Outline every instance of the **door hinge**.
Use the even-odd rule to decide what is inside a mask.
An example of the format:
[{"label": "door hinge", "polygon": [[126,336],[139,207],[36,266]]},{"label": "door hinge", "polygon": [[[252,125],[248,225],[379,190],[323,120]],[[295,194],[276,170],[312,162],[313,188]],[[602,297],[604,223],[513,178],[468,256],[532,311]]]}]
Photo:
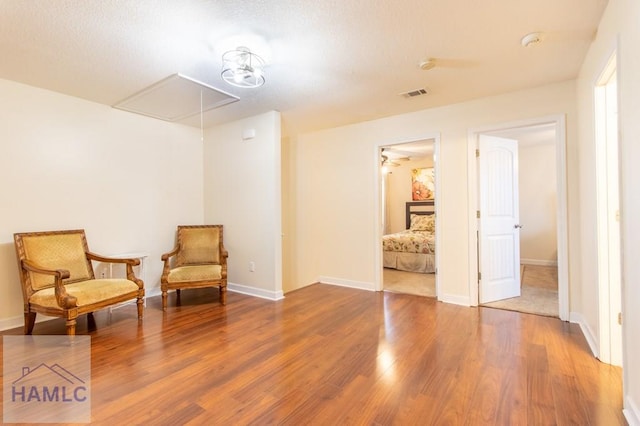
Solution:
[{"label": "door hinge", "polygon": [[478,272],[478,281],[482,280],[481,279],[481,272]]},{"label": "door hinge", "polygon": [[622,325],[622,314],[620,311],[618,314],[618,324],[621,325]]},{"label": "door hinge", "polygon": [[477,218],[480,218],[480,212],[481,211],[477,210]]},{"label": "door hinge", "polygon": [[475,153],[476,157],[479,157],[480,153],[479,149],[476,149]]}]

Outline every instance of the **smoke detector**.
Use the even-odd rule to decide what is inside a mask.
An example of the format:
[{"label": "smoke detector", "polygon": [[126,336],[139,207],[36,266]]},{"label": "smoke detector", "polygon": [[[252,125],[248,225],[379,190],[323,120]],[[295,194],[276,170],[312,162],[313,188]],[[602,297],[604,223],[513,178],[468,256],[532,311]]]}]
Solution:
[{"label": "smoke detector", "polygon": [[529,47],[534,46],[542,42],[542,33],[538,32],[534,32],[526,35],[521,39],[521,43],[523,47]]},{"label": "smoke detector", "polygon": [[428,58],[428,59],[421,61],[419,65],[420,69],[425,71],[433,69],[436,65],[436,63],[435,59],[431,58]]}]

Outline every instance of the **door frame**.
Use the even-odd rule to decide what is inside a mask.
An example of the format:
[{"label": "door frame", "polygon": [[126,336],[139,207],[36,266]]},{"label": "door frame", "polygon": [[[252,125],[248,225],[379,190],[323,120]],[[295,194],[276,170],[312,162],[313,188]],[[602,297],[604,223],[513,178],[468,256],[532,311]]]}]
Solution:
[{"label": "door frame", "polygon": [[479,300],[478,277],[479,268],[478,233],[478,221],[476,215],[479,198],[479,184],[476,151],[478,147],[478,136],[482,134],[548,124],[553,124],[555,129],[556,164],[557,176],[557,206],[556,210],[557,222],[558,283],[559,315],[561,320],[568,321],[569,317],[568,247],[567,184],[566,155],[566,119],[564,115],[560,114],[472,128],[468,131],[467,146],[468,165],[467,170],[468,176],[468,201],[469,271],[469,293],[471,306],[478,306]]},{"label": "door frame", "polygon": [[[383,291],[383,260],[382,239],[384,231],[383,227],[382,216],[383,201],[382,198],[382,180],[383,178],[381,160],[381,151],[383,147],[398,145],[426,140],[434,140],[434,152],[433,156],[435,185],[436,196],[434,202],[434,209],[436,217],[435,236],[435,246],[440,247],[439,243],[441,240],[441,220],[439,220],[441,208],[441,203],[438,202],[438,196],[441,192],[440,149],[440,133],[426,133],[426,134],[410,138],[386,140],[380,141],[375,144],[374,155],[375,161],[377,165],[375,168],[377,186],[374,199],[375,219],[375,226],[374,235],[377,242],[374,257],[374,291]],[[438,282],[439,250],[436,250],[435,259],[436,274],[435,275],[436,297],[439,301],[441,290]]]},{"label": "door frame", "polygon": [[[617,76],[618,64],[618,51],[617,46],[610,55],[599,76],[594,83],[595,162],[596,184],[596,205],[598,288],[599,310],[598,323],[599,338],[597,356],[602,362],[619,366],[623,365],[622,352],[621,331],[616,334],[611,329],[622,325],[616,324],[614,319],[615,315],[614,308],[622,314],[622,302],[621,295],[622,291],[621,236],[621,224],[619,220],[617,224],[619,236],[616,258],[611,259],[609,220],[609,198],[611,191],[610,185],[611,179],[615,179],[618,198],[618,215],[621,209],[619,194],[620,196],[619,122],[616,123],[615,142],[609,137],[607,125],[601,121],[607,117],[605,94],[608,82],[613,75]],[[615,174],[611,175],[609,160],[608,146],[613,141],[617,146]],[[614,267],[617,271],[618,277],[617,288],[614,289],[616,298],[612,297],[612,283],[609,277]],[[616,94],[616,107],[619,111],[619,85]]]}]

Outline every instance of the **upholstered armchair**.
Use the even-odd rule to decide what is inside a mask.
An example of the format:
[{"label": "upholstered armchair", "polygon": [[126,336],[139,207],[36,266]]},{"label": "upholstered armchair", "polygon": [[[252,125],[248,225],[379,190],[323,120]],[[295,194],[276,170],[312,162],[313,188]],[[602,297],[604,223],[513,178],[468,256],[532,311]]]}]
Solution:
[{"label": "upholstered armchair", "polygon": [[[78,315],[90,314],[100,309],[133,299],[137,299],[137,315],[140,320],[143,316],[144,290],[143,281],[135,276],[133,267],[141,262],[137,259],[108,258],[89,251],[84,230],[57,231],[21,233],[14,234],[14,239],[24,300],[24,334],[32,334],[37,313],[65,318],[68,335],[74,335]],[[122,263],[126,265],[126,278],[95,278],[92,261],[110,263]]]},{"label": "upholstered armchair", "polygon": [[162,301],[163,311],[167,309],[168,290],[175,289],[179,297],[181,289],[211,287],[219,287],[220,304],[226,305],[227,275],[227,262],[228,254],[223,245],[223,225],[199,225],[197,226],[177,226],[177,242],[175,248],[170,252],[163,254],[161,258],[164,264],[161,280]]}]

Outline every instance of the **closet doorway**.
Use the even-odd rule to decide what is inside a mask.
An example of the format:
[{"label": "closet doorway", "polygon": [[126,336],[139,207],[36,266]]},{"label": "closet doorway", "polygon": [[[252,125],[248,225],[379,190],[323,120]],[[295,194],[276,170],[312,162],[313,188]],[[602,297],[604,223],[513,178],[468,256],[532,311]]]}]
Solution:
[{"label": "closet doorway", "polygon": [[[505,264],[503,256],[495,256],[497,263],[506,267],[516,279],[512,284],[512,292],[485,292],[486,287],[490,287],[494,259],[480,265],[480,270],[485,272],[480,281],[479,302],[484,306],[555,317],[559,317],[557,258],[557,217],[556,213],[557,195],[555,129],[553,123],[495,132],[480,135],[479,175],[481,184],[480,191],[480,241],[484,243],[492,238],[486,238],[483,232],[483,218],[490,217],[489,204],[495,207],[495,203],[482,202],[487,198],[482,183],[486,175],[493,175],[501,181],[505,176],[492,170],[485,174],[486,164],[490,152],[483,152],[482,138],[494,138],[500,141],[508,140],[512,143],[514,159],[514,223],[510,223],[495,239],[498,245],[503,244],[505,235],[513,235],[515,244],[513,265]],[[480,259],[487,260],[483,252],[484,246],[480,246]],[[498,274],[502,279],[509,274]],[[495,168],[495,164],[491,164],[491,169]],[[497,250],[488,250],[490,254]]]},{"label": "closet doorway", "polygon": [[436,139],[424,139],[410,142],[385,145],[380,147],[381,182],[382,254],[383,271],[382,276],[382,289],[385,291],[437,298],[436,262],[436,231],[437,223],[435,214],[437,198],[436,184],[437,168]]},{"label": "closet doorway", "polygon": [[[470,206],[477,206],[471,212],[470,229],[477,230],[470,234],[470,260],[478,259],[470,277],[470,288],[471,300],[488,306],[559,317],[567,320],[568,304],[566,189],[564,118],[560,116],[552,116],[472,131],[469,138],[469,176]],[[518,146],[515,168],[519,169],[516,202],[515,221],[510,230],[519,234],[519,256],[508,267],[518,279],[525,298],[519,297],[490,302],[479,296],[483,290],[482,286],[491,281],[496,272],[490,266],[495,259],[485,262],[482,257],[491,256],[493,252],[482,249],[484,243],[480,217],[492,215],[491,211],[481,211],[483,193],[478,184],[482,179],[483,170],[478,157],[484,154],[478,142],[483,135],[487,135],[515,140]],[[536,294],[531,298],[526,298],[532,293],[543,293],[542,307],[536,306]]]}]

